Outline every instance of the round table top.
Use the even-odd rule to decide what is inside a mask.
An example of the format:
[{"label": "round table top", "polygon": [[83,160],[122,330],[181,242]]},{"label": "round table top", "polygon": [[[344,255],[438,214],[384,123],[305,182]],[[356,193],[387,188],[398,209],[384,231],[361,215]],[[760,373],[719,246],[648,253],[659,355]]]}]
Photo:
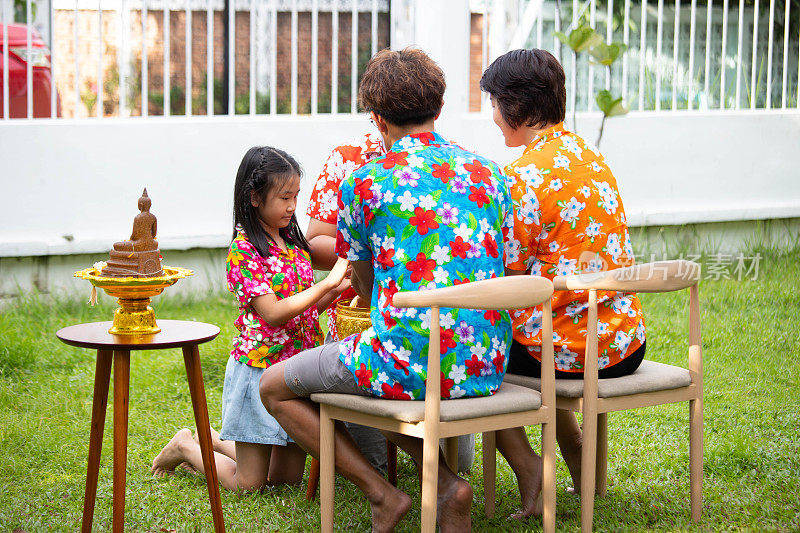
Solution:
[{"label": "round table top", "polygon": [[156,324],[161,328],[161,332],[149,335],[113,335],[107,332],[112,325],[111,321],[87,323],[65,327],[56,332],[56,336],[66,344],[83,348],[133,350],[159,349],[181,347],[187,345],[204,343],[213,339],[220,333],[220,329],[214,325],[200,322],[177,320],[163,320],[159,319]]}]

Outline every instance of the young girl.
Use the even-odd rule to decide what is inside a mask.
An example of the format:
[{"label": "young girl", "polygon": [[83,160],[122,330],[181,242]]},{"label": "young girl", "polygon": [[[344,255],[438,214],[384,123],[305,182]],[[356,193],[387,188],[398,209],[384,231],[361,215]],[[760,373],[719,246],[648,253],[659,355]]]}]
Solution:
[{"label": "young girl", "polygon": [[[227,285],[238,299],[240,315],[235,324],[240,333],[233,340],[233,348],[227,366],[223,388],[222,429],[219,435],[212,431],[219,482],[226,488],[252,490],[275,484],[301,482],[306,453],[295,444],[260,402],[259,379],[267,367],[322,343],[322,338],[317,315],[350,286],[346,275],[347,261],[339,260],[326,279],[314,285],[308,243],[299,228],[295,214],[300,184],[301,169],[296,161],[284,151],[269,147],[253,147],[246,153],[239,167],[234,188],[234,233],[227,261]],[[201,452],[189,429],[183,429],[177,433],[153,461],[152,472],[162,476],[184,462],[197,471],[203,472]]]}]

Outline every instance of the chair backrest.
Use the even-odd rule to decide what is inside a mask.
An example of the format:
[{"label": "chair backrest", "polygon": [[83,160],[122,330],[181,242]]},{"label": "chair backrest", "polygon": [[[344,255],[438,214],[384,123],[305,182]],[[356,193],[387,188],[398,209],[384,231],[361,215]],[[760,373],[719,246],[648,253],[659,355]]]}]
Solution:
[{"label": "chair backrest", "polygon": [[587,339],[584,372],[584,399],[597,396],[597,355],[598,349],[597,322],[597,290],[605,290],[623,292],[646,292],[650,293],[667,292],[690,288],[690,315],[688,368],[693,382],[702,386],[702,363],[698,283],[701,276],[701,266],[695,262],[683,260],[669,260],[642,264],[608,271],[554,277],[553,283],[556,290],[589,290],[589,304],[587,322]]},{"label": "chair backrest", "polygon": [[[439,308],[489,309],[520,309],[543,304],[542,339],[550,339],[543,342],[542,360],[552,362],[548,365],[542,364],[542,406],[555,407],[555,390],[554,361],[552,337],[552,316],[550,304],[554,286],[551,281],[543,277],[523,275],[494,278],[435,289],[410,292],[398,292],[393,296],[392,303],[397,308],[416,307],[431,307],[430,325],[439,324]],[[438,424],[441,391],[440,374],[441,370],[440,349],[440,327],[430,327],[427,377],[436,376],[426,382],[425,417],[426,423]]]}]

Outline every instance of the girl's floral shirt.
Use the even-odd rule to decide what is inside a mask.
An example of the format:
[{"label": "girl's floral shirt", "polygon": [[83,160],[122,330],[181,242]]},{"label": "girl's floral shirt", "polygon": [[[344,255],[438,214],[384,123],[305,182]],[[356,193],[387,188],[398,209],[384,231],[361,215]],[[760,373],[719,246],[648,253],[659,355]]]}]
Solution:
[{"label": "girl's floral shirt", "polygon": [[[443,287],[504,275],[504,239],[510,234],[513,217],[507,184],[497,164],[449,143],[435,132],[405,136],[396,142],[388,153],[357,170],[340,185],[336,251],[339,256],[352,260],[372,262],[374,273],[371,314],[372,328],[346,338],[340,344],[340,359],[353,374],[359,386],[376,396],[394,399],[424,399],[431,309],[399,309],[392,306],[392,297],[398,292]],[[441,389],[443,398],[492,395],[503,381],[511,339],[511,319],[506,312],[442,308],[440,322]]]},{"label": "girl's floral shirt", "polygon": [[[615,179],[597,148],[565,129],[561,122],[532,140],[521,157],[506,167],[515,213],[513,237],[509,244],[509,268],[552,279],[554,276],[614,269],[635,264],[624,211]],[[612,366],[635,351],[645,341],[645,327],[640,303],[637,295],[598,290],[599,369]],[[588,291],[555,291],[552,300],[556,368],[563,371],[583,372],[588,308]],[[542,307],[537,307],[513,312],[514,339],[527,346],[532,356],[540,360]]]},{"label": "girl's floral shirt", "polygon": [[251,305],[252,298],[267,294],[273,294],[280,299],[296,294],[314,284],[313,271],[308,253],[295,245],[287,243],[287,252],[274,243],[270,243],[270,258],[264,259],[239,228],[239,232],[231,244],[226,264],[228,289],[236,296],[239,307],[239,316],[234,324],[240,333],[233,339],[232,356],[239,362],[256,367],[265,368],[305,350],[319,345],[322,341],[316,306],[311,307],[282,326],[269,326]]},{"label": "girl's floral shirt", "polygon": [[[386,153],[383,141],[379,133],[371,132],[333,149],[325,163],[312,191],[307,210],[308,217],[336,225],[338,212],[337,198],[340,183],[354,171]],[[352,288],[345,290],[331,305],[328,309],[328,328],[333,339],[338,340],[338,333],[336,329],[336,305],[340,300],[353,298],[356,294]]]}]

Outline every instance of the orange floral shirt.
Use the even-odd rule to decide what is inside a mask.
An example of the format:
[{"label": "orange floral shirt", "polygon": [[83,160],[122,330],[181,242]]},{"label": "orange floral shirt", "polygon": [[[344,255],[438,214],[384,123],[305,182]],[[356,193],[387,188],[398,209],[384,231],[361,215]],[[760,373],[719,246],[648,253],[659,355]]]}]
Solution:
[{"label": "orange floral shirt", "polygon": [[[331,224],[337,225],[338,207],[338,197],[339,185],[350,176],[352,172],[386,153],[382,138],[377,132],[370,132],[333,149],[326,162],[316,182],[310,198],[307,213],[309,217]],[[340,300],[353,298],[357,295],[353,289],[347,289],[328,309],[328,323],[329,331],[334,340],[339,340],[336,328],[336,305]]]},{"label": "orange floral shirt", "polygon": [[[508,268],[552,279],[556,276],[615,269],[634,264],[634,258],[624,211],[615,179],[597,148],[591,145],[559,123],[533,139],[521,157],[506,167],[515,215],[513,237],[507,248],[509,255]],[[645,341],[645,328],[640,302],[635,294],[598,290],[599,369],[612,366],[634,352]],[[588,291],[555,291],[552,302],[556,368],[563,371],[583,372],[588,309]],[[542,308],[537,306],[512,313],[514,340],[527,346],[530,354],[540,360]]]}]

